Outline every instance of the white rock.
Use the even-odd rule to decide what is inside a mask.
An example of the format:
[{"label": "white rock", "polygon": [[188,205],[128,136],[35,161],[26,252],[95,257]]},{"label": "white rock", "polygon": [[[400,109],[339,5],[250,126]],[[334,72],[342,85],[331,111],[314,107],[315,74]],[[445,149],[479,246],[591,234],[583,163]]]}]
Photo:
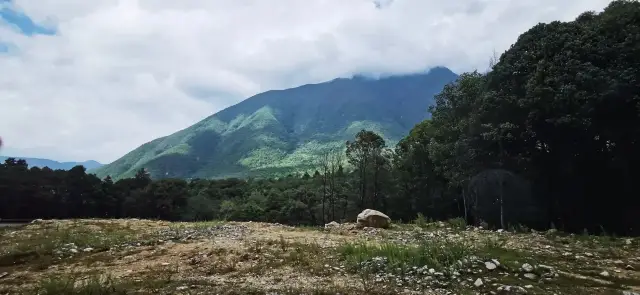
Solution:
[{"label": "white rock", "polygon": [[533,287],[533,285],[525,285],[524,287],[528,289],[534,288]]},{"label": "white rock", "polygon": [[491,260],[496,266],[500,266],[501,265],[499,261],[497,259],[493,259]]},{"label": "white rock", "polygon": [[526,273],[525,272],[524,277],[531,280],[535,280],[539,277],[536,274],[532,273]]},{"label": "white rock", "polygon": [[340,226],[340,224],[335,221],[332,221],[332,222],[325,224],[325,229],[336,228]]},{"label": "white rock", "polygon": [[474,283],[474,286],[479,287],[483,285],[483,283],[482,279],[478,278]]},{"label": "white rock", "polygon": [[359,226],[364,227],[383,228],[387,228],[391,225],[391,220],[388,216],[381,212],[376,210],[368,209],[364,209],[357,217],[357,222]]},{"label": "white rock", "polygon": [[187,286],[180,286],[176,288],[177,291],[181,291],[186,290],[190,287]]},{"label": "white rock", "polygon": [[73,248],[69,250],[70,252],[74,253],[78,253],[78,250],[74,248]]},{"label": "white rock", "polygon": [[608,277],[610,276],[609,272],[605,271],[601,272],[600,275],[604,277]]},{"label": "white rock", "polygon": [[94,250],[95,249],[88,247],[90,248],[86,248],[82,251],[86,252],[90,252]]},{"label": "white rock", "polygon": [[527,263],[525,263],[522,265],[522,269],[526,272],[532,272],[534,269],[535,268],[531,265]]},{"label": "white rock", "polygon": [[486,263],[485,261],[485,267],[489,270],[493,270],[497,268],[497,265],[492,262],[487,261]]}]

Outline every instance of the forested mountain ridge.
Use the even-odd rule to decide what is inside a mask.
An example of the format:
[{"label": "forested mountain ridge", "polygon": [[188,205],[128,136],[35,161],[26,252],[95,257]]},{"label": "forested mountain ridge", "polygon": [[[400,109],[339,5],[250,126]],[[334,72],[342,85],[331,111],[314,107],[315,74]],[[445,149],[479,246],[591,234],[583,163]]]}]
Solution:
[{"label": "forested mountain ridge", "polygon": [[61,162],[48,159],[36,158],[14,157],[4,156],[0,156],[0,161],[3,162],[9,158],[17,158],[24,159],[30,167],[37,167],[42,168],[47,167],[54,170],[59,169],[68,170],[78,165],[82,165],[89,170],[97,168],[103,165],[96,161],[91,160],[87,161],[79,162]]},{"label": "forested mountain ridge", "polygon": [[239,177],[282,174],[302,169],[315,169],[320,154],[333,147],[343,148],[345,141],[354,137],[357,132],[363,129],[376,131],[391,143],[399,141],[417,123],[428,117],[428,108],[433,102],[433,96],[442,90],[444,85],[456,79],[457,75],[445,68],[437,67],[425,73],[403,76],[394,76],[377,79],[360,77],[336,79],[325,83],[305,85],[290,89],[269,91],[256,95],[211,116],[188,128],[145,144],[112,163],[95,170],[96,174],[102,177],[109,175],[115,178],[131,177],[139,167],[147,169],[152,177],[205,178]]}]

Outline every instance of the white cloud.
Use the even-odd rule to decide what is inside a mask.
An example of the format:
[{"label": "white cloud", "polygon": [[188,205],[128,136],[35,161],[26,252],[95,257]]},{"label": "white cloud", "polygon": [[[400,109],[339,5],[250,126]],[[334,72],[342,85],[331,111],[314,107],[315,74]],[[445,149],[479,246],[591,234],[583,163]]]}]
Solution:
[{"label": "white cloud", "polygon": [[37,156],[63,160],[94,159],[105,162],[112,161],[143,143],[186,127],[209,115],[246,97],[266,90],[324,81],[358,72],[380,72],[407,73],[443,64],[457,72],[485,68],[493,51],[503,52],[522,33],[537,23],[558,20],[571,20],[585,10],[602,10],[610,1],[604,0],[469,0],[447,1],[425,0],[204,0],[173,1],[158,0],[14,0],[14,5],[38,23],[56,27],[58,33],[52,36],[38,35],[28,37],[17,33],[7,25],[0,25],[0,41],[12,43],[20,50],[10,54],[0,54],[0,134],[8,148],[4,151],[21,151],[23,156]]}]

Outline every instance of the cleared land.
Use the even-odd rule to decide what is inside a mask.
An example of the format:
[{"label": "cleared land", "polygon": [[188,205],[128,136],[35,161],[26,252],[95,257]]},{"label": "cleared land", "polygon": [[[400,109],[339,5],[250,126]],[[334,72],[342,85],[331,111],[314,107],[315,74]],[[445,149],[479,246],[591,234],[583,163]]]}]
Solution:
[{"label": "cleared land", "polygon": [[357,229],[351,223],[330,229],[291,227],[277,224],[225,222],[175,223],[129,219],[125,220],[83,220],[41,221],[19,228],[0,228],[0,294],[338,294],[634,294],[640,291],[640,240],[636,238],[618,238],[607,236],[567,235],[560,233],[522,233],[489,231],[461,225],[455,222],[396,225],[391,229]]}]

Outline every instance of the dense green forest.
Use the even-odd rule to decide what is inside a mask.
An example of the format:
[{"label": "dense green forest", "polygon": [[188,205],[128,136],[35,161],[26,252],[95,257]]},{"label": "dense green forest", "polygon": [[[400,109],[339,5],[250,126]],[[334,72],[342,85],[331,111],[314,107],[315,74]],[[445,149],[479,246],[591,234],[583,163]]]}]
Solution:
[{"label": "dense green forest", "polygon": [[364,129],[350,142],[321,156],[316,173],[272,179],[236,179],[210,180],[152,179],[141,169],[135,177],[113,181],[108,177],[102,180],[78,166],[69,171],[29,168],[23,160],[7,159],[0,169],[0,218],[136,217],[175,220],[223,219],[264,221],[297,224],[321,224],[333,220],[352,220],[362,208],[380,209],[396,220],[411,220],[419,214],[435,219],[463,217],[470,223],[485,222],[495,227],[522,225],[535,228],[556,227],[563,230],[633,234],[640,233],[640,70],[640,4],[636,1],[614,1],[601,13],[585,12],[574,21],[539,24],[520,36],[514,45],[494,61],[488,73],[466,73],[444,88],[431,108],[432,118],[417,125],[396,146],[388,147],[380,135]]}]

